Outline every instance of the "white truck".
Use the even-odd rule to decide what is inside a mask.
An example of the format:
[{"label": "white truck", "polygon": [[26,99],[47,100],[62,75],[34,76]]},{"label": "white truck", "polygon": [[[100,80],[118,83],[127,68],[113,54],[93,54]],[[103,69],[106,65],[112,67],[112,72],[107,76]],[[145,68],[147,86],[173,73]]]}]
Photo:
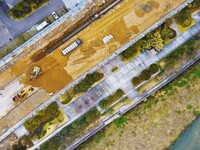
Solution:
[{"label": "white truck", "polygon": [[81,44],[82,44],[82,40],[78,39],[70,45],[61,52],[63,54],[61,55],[66,55],[67,54],[77,47]]}]

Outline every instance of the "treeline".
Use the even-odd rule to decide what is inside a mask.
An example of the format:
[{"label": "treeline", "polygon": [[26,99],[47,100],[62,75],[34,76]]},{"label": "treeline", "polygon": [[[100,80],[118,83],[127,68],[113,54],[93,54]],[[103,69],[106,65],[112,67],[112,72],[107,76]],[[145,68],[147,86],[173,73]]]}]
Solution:
[{"label": "treeline", "polygon": [[114,94],[109,96],[105,99],[99,102],[99,106],[103,109],[107,108],[108,107],[113,103],[119,99],[124,95],[124,91],[122,89],[118,89]]}]

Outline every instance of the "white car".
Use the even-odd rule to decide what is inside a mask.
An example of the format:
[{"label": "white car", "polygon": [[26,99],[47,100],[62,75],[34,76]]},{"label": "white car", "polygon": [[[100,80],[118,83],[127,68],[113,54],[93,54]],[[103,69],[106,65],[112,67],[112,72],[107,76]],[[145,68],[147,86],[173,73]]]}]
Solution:
[{"label": "white car", "polygon": [[59,18],[59,17],[56,12],[53,12],[52,15],[56,20]]}]

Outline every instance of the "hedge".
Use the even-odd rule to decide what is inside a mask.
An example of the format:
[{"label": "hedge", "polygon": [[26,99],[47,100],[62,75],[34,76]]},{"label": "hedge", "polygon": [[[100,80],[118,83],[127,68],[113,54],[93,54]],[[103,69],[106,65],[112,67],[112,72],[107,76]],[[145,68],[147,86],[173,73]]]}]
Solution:
[{"label": "hedge", "polygon": [[75,95],[81,93],[83,93],[89,90],[94,83],[102,79],[104,75],[103,74],[103,73],[96,71],[91,74],[87,74],[85,78],[73,88],[66,92],[64,95],[66,97],[64,101],[62,101],[61,100],[62,104],[66,104],[70,103],[74,96]]},{"label": "hedge", "polygon": [[124,95],[124,91],[122,89],[118,89],[114,94],[109,96],[105,99],[99,102],[99,106],[103,109],[107,108],[109,106],[120,98]]},{"label": "hedge", "polygon": [[33,13],[38,9],[48,2],[50,1],[48,0],[21,0],[21,1],[8,11],[7,13],[11,18],[15,20],[19,20],[23,19]]},{"label": "hedge", "polygon": [[158,72],[159,70],[159,68],[157,64],[151,64],[149,68],[142,71],[140,75],[138,77],[134,77],[132,80],[133,87],[134,86],[136,86],[145,81],[150,79],[152,75]]}]

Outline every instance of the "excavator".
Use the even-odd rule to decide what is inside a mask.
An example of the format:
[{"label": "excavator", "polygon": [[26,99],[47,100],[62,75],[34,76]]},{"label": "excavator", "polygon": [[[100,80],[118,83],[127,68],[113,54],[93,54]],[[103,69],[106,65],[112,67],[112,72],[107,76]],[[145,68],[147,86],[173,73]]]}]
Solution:
[{"label": "excavator", "polygon": [[41,72],[39,67],[35,66],[37,67],[34,67],[30,77],[30,81],[34,80],[40,73]]},{"label": "excavator", "polygon": [[15,96],[14,95],[13,100],[16,104],[24,100],[25,96],[27,95],[29,91],[33,91],[35,89],[31,86],[24,88],[22,91]]}]

